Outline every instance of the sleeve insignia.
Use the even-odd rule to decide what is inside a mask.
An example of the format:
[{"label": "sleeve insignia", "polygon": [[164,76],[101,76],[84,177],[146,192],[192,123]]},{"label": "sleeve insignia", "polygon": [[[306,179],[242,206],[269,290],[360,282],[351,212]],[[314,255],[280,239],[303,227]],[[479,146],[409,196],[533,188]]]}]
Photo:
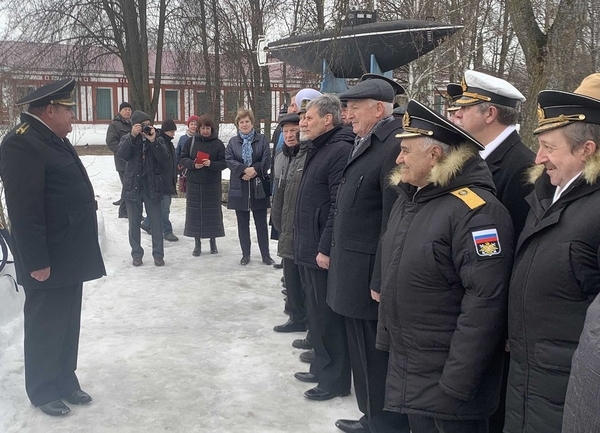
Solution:
[{"label": "sleeve insignia", "polygon": [[19,135],[23,135],[26,133],[30,126],[27,122],[24,122],[15,130],[15,134]]},{"label": "sleeve insignia", "polygon": [[501,247],[497,231],[494,227],[493,229],[489,229],[472,232],[472,236],[477,254],[482,257],[488,257],[501,254]]},{"label": "sleeve insignia", "polygon": [[476,209],[486,204],[486,201],[469,188],[462,188],[451,192],[451,194],[458,198],[462,201],[472,210]]}]

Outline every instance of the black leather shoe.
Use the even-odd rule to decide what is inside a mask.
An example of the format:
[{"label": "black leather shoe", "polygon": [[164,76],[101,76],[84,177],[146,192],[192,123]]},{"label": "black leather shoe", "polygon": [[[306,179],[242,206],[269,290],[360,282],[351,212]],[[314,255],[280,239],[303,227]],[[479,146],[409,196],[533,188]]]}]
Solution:
[{"label": "black leather shoe", "polygon": [[48,415],[53,416],[62,416],[67,414],[70,412],[70,408],[66,405],[59,399],[50,402],[46,404],[38,406],[41,411]]},{"label": "black leather shoe", "polygon": [[285,296],[287,296],[288,292],[287,294],[287,289],[285,288],[281,290],[281,293]]},{"label": "black leather shoe", "polygon": [[250,262],[250,256],[243,256],[241,260],[240,259],[240,264],[245,266],[246,265]]},{"label": "black leather shoe", "polygon": [[301,361],[307,363],[311,363],[313,362],[315,357],[315,353],[312,349],[305,352],[301,353],[299,357]]},{"label": "black leather shoe", "polygon": [[308,399],[316,401],[323,401],[332,399],[339,396],[342,397],[349,395],[351,391],[337,392],[332,392],[324,390],[318,387],[316,387],[305,391],[304,396]]},{"label": "black leather shoe", "polygon": [[295,378],[301,381],[311,383],[318,383],[318,377],[315,375],[309,372],[298,372],[294,374]]},{"label": "black leather shoe", "polygon": [[272,266],[276,269],[283,269],[283,262],[278,263],[280,264],[275,264]]},{"label": "black leather shoe", "polygon": [[275,263],[273,259],[269,256],[266,256],[262,258],[263,263],[267,265],[273,265]]},{"label": "black leather shoe", "polygon": [[116,206],[120,206],[122,203],[122,199],[120,199],[116,201],[112,203],[112,204]]},{"label": "black leather shoe", "polygon": [[370,429],[364,426],[360,421],[352,420],[340,419],[335,422],[336,427],[343,431],[347,433],[370,433]]},{"label": "black leather shoe", "polygon": [[304,322],[299,322],[289,319],[285,324],[281,325],[274,326],[273,330],[276,332],[280,332],[284,333],[289,332],[305,332],[306,330],[306,326]]},{"label": "black leather shoe", "polygon": [[140,228],[147,233],[151,235],[151,226],[149,225],[140,225]]},{"label": "black leather shoe", "polygon": [[133,258],[132,262],[133,266],[138,267],[143,265],[143,263],[142,258]]},{"label": "black leather shoe", "polygon": [[174,242],[179,241],[179,238],[173,233],[168,233],[164,235],[164,240],[171,241],[169,242]]},{"label": "black leather shoe", "polygon": [[77,390],[66,396],[62,397],[67,400],[69,403],[74,404],[86,404],[92,401],[92,397],[84,391],[82,390]]},{"label": "black leather shoe", "polygon": [[292,342],[292,346],[295,348],[301,349],[308,350],[312,349],[312,344],[306,339],[297,339]]},{"label": "black leather shoe", "polygon": [[154,262],[155,266],[160,267],[165,265],[165,262],[163,258],[159,257],[155,257],[154,260]]}]

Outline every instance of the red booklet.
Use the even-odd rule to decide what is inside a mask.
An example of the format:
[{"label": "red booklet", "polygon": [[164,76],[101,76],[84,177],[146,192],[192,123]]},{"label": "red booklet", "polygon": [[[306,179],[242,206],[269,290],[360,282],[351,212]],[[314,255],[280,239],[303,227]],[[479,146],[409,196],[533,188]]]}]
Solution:
[{"label": "red booklet", "polygon": [[210,156],[209,154],[204,152],[198,151],[197,154],[195,161],[196,164],[201,164],[204,160],[208,160]]}]

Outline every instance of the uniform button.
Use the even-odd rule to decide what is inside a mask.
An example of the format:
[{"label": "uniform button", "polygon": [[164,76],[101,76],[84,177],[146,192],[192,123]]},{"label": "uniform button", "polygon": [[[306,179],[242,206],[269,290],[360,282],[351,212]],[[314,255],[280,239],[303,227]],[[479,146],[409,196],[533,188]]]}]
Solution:
[{"label": "uniform button", "polygon": [[334,215],[338,215],[338,211],[337,208],[334,212]]},{"label": "uniform button", "polygon": [[344,178],[346,177],[342,178],[341,183],[345,183],[346,182],[346,178]]},{"label": "uniform button", "polygon": [[335,240],[332,240],[332,246],[335,246]]}]

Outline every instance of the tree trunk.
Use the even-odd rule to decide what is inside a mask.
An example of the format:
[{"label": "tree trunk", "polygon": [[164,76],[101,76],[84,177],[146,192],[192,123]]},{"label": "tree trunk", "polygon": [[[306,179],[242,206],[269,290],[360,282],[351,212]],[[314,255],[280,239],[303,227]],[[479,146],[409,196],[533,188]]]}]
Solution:
[{"label": "tree trunk", "polygon": [[560,0],[554,20],[547,33],[542,31],[536,21],[532,5],[529,0],[507,0],[507,6],[512,19],[517,37],[522,47],[531,84],[524,107],[521,125],[521,134],[523,141],[534,149],[537,143],[532,133],[537,124],[537,95],[541,90],[549,88],[572,91],[566,84],[573,81],[569,75],[570,67],[577,40],[580,34],[585,11],[584,1],[576,0]]}]

